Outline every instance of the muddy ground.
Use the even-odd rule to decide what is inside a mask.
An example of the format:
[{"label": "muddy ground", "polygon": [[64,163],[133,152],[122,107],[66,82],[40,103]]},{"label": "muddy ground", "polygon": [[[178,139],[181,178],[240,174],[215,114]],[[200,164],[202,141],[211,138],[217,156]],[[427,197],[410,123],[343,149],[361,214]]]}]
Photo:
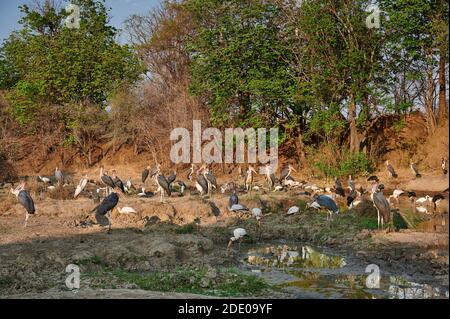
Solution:
[{"label": "muddy ground", "polygon": [[[85,192],[77,200],[69,199],[72,190],[70,185],[67,190],[51,192],[41,188],[41,193],[34,193],[38,215],[31,217],[28,228],[23,228],[24,210],[11,195],[3,195],[0,200],[0,297],[6,298],[195,298],[207,296],[296,298],[300,295],[254,278],[245,262],[246,250],[260,244],[279,245],[294,243],[311,245],[355,261],[354,265],[376,264],[387,273],[405,276],[416,281],[432,282],[448,288],[448,241],[448,216],[413,216],[407,197],[401,201],[400,208],[415,226],[389,233],[383,230],[376,230],[376,213],[369,203],[356,210],[342,209],[342,213],[330,223],[326,218],[326,213],[307,209],[305,203],[309,198],[297,190],[270,193],[265,191],[240,194],[240,202],[250,208],[261,207],[265,216],[260,228],[252,218],[244,216],[240,218],[227,210],[228,195],[216,193],[211,197],[202,199],[194,192],[181,197],[170,197],[165,204],[159,203],[159,197],[146,199],[135,196],[122,196],[118,207],[131,206],[138,212],[134,215],[122,215],[115,210],[113,214],[113,228],[111,232],[96,224],[91,210],[96,206]],[[70,263],[80,266],[81,281],[79,290],[69,291],[65,283],[67,275],[65,269]],[[244,227],[249,234],[239,251],[236,244],[230,256],[225,249],[235,227]],[[300,212],[293,216],[286,216],[286,211],[293,205],[300,206]],[[181,283],[172,287],[170,280]],[[146,276],[144,280],[134,274]],[[436,190],[446,185],[438,184]],[[346,207],[342,199],[340,207]]]}]

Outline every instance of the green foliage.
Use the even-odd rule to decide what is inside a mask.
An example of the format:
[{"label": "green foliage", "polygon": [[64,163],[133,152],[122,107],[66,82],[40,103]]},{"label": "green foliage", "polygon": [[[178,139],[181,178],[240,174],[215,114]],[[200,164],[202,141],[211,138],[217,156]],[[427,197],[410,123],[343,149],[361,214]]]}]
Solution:
[{"label": "green foliage", "polygon": [[277,21],[280,17],[280,7],[274,3],[251,0],[242,1],[232,0],[223,1],[213,0],[187,0],[184,7],[192,14],[197,33],[189,40],[188,48],[192,56],[192,72],[191,93],[204,97],[211,108],[211,120],[215,125],[235,124],[240,126],[257,127],[273,124],[273,118],[278,117],[277,112],[282,112],[295,104],[293,97],[296,85],[295,74],[289,64],[293,57],[284,48],[278,33]]},{"label": "green foliage", "polygon": [[72,103],[86,103],[101,104],[111,97],[115,90],[122,85],[135,83],[144,69],[130,47],[126,45],[120,45],[115,42],[116,30],[108,24],[108,12],[102,1],[78,0],[73,2],[81,7],[81,21],[79,29],[69,29],[64,26],[64,19],[68,14],[63,10],[58,12],[53,8],[46,6],[44,10],[33,10],[25,5],[20,8],[25,17],[20,21],[23,29],[12,34],[0,49],[0,87],[10,89],[8,97],[13,109],[13,115],[22,124],[33,121],[33,109],[40,108],[45,109],[47,105],[54,104],[62,105],[61,112],[65,112],[64,108]]},{"label": "green foliage", "polygon": [[[113,269],[107,272],[116,278],[126,282],[135,284],[141,289],[155,291],[202,294],[207,295],[229,297],[257,296],[263,294],[270,286],[262,279],[253,275],[248,275],[233,269],[219,269],[215,270],[205,267],[197,267],[185,266],[183,267],[177,267],[170,271],[156,271],[144,274],[135,273],[118,269]],[[87,276],[94,277],[106,277],[107,273],[91,273]],[[212,271],[215,275],[209,275]]]},{"label": "green foliage", "polygon": [[175,233],[180,234],[190,234],[195,232],[195,224],[191,223],[190,224],[186,224],[176,228],[175,231]]},{"label": "green foliage", "polygon": [[365,154],[361,152],[356,152],[352,153],[347,150],[340,151],[336,150],[331,150],[333,155],[330,155],[330,150],[323,149],[320,151],[313,154],[311,149],[308,151],[311,152],[310,165],[319,171],[324,176],[328,178],[331,177],[339,177],[341,176],[365,174],[372,171],[372,167],[371,163],[367,158]]}]

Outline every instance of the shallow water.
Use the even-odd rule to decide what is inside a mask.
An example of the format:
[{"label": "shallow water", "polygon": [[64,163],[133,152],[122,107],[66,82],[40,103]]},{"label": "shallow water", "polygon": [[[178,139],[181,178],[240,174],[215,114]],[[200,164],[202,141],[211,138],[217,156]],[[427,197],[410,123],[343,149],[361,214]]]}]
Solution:
[{"label": "shallow water", "polygon": [[366,269],[367,266],[354,259],[324,251],[307,245],[295,244],[274,244],[262,246],[249,247],[244,254],[243,265],[244,269],[260,276],[294,298],[327,298],[386,299],[412,299],[449,298],[449,291],[448,286],[425,283],[416,283],[413,277],[407,279],[401,276],[393,275],[381,275],[377,276],[373,269]]}]

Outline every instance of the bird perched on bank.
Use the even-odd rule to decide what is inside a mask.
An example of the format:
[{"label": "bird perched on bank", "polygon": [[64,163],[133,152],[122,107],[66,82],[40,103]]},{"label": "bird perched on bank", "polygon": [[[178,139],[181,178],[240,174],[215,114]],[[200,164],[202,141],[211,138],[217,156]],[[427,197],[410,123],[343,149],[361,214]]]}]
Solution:
[{"label": "bird perched on bank", "polygon": [[290,216],[288,215],[293,215],[299,212],[300,208],[297,206],[293,206],[289,208],[286,214],[286,215]]},{"label": "bird perched on bank", "polygon": [[198,175],[196,179],[196,183],[195,184],[196,188],[200,193],[201,196],[208,194],[209,189],[209,185],[208,182],[203,174],[198,174],[200,171],[199,169],[197,172]]},{"label": "bird perched on bank", "polygon": [[419,198],[416,201],[416,203],[421,205],[430,203],[432,199],[429,195],[425,195],[427,196]]},{"label": "bird perched on bank", "polygon": [[179,180],[175,182],[178,184],[179,188],[179,192],[180,196],[183,196],[184,194],[185,189],[186,191],[187,186],[183,181]]},{"label": "bird perched on bank", "polygon": [[272,190],[276,182],[276,179],[271,166],[268,162],[265,166],[265,176],[268,183],[269,190]]},{"label": "bird perched on bank", "polygon": [[145,182],[147,179],[150,173],[150,171],[151,167],[149,166],[147,166],[143,171],[141,177],[142,183],[146,183]]},{"label": "bird perched on bank", "polygon": [[164,193],[166,193],[170,198],[171,194],[171,190],[168,182],[164,175],[159,171],[155,173],[155,181],[158,186],[157,192],[159,191],[161,195],[160,200],[160,202],[165,202],[164,197]]},{"label": "bird perched on bank", "polygon": [[112,210],[116,207],[119,201],[119,196],[118,194],[121,190],[117,187],[113,189],[113,191],[105,198],[104,198],[100,205],[99,205],[92,210],[92,212],[96,211],[96,219],[99,224],[103,226],[105,226],[105,217],[106,219],[106,223],[108,226],[108,231],[110,231],[111,230],[112,220],[111,214]]},{"label": "bird perched on bank", "polygon": [[205,178],[208,183],[208,191],[211,192],[212,192],[213,189],[217,189],[217,183],[216,178],[211,170],[205,165],[204,164],[203,174]]},{"label": "bird perched on bank", "polygon": [[356,187],[354,182],[352,178],[352,175],[349,175],[348,180],[348,187],[350,191],[355,190],[356,190]]},{"label": "bird perched on bank", "polygon": [[58,186],[62,186],[64,181],[64,179],[62,171],[57,167],[56,166],[54,175],[56,180],[58,184]]},{"label": "bird perched on bank", "polygon": [[333,213],[337,215],[338,213],[339,215],[339,208],[336,203],[330,196],[324,195],[315,195],[310,203],[307,204],[307,206],[312,208],[319,209],[326,209],[328,214],[327,215],[327,220],[332,220]]},{"label": "bird perched on bank", "polygon": [[119,213],[122,214],[133,214],[138,213],[131,207],[119,207],[118,210]]},{"label": "bird perched on bank", "polygon": [[377,211],[378,228],[382,228],[385,222],[387,223],[390,222],[390,207],[389,203],[385,197],[383,192],[384,190],[384,185],[382,184],[378,184],[380,185],[376,185],[376,187],[372,193],[371,196],[372,201]]},{"label": "bird perched on bank", "polygon": [[112,175],[111,177],[114,183],[114,185],[118,187],[122,193],[125,193],[125,188],[124,184],[121,179],[117,176],[117,174],[115,170],[112,170]]},{"label": "bird perched on bank", "polygon": [[47,184],[51,182],[51,179],[47,177],[38,176],[39,180],[42,182]]},{"label": "bird perched on bank", "polygon": [[229,205],[230,209],[233,205],[235,205],[239,203],[239,199],[235,189],[233,189],[232,193],[229,198]]},{"label": "bird perched on bank", "polygon": [[404,194],[406,193],[403,190],[399,189],[395,189],[393,192],[393,194],[389,196],[388,200],[391,204],[391,199],[393,198],[398,205],[399,203],[399,197]]},{"label": "bird perched on bank", "polygon": [[446,175],[448,173],[447,166],[447,160],[444,158],[442,158],[441,161],[441,168],[444,175]]},{"label": "bird perched on bank", "polygon": [[191,166],[189,170],[187,175],[187,179],[190,181],[192,181],[195,171],[195,165],[193,164],[191,164]]},{"label": "bird perched on bank", "polygon": [[100,175],[99,173],[100,180],[106,187],[106,193],[108,194],[110,193],[110,189],[114,189],[116,186],[112,178],[109,175],[108,176],[106,171],[104,171],[104,165],[100,166]]},{"label": "bird perched on bank", "polygon": [[291,175],[294,170],[296,172],[295,168],[290,164],[288,166],[282,169],[279,181],[281,185],[285,185],[286,181]]},{"label": "bird perched on bank", "polygon": [[410,166],[411,169],[413,173],[416,178],[421,178],[421,174],[420,174],[416,164],[415,163],[411,161]]},{"label": "bird perched on bank", "polygon": [[239,251],[240,249],[240,245],[244,237],[247,236],[247,233],[245,229],[241,228],[236,228],[233,232],[233,237],[231,237],[229,242],[227,246],[227,253],[229,253],[234,242],[237,241],[238,241],[239,245]]},{"label": "bird perched on bank", "polygon": [[25,208],[26,212],[25,220],[23,228],[27,227],[27,223],[30,216],[35,214],[36,211],[35,208],[34,202],[30,194],[25,189],[25,182],[22,182],[19,186],[14,189],[12,188],[10,189],[11,193],[15,195],[19,203]]},{"label": "bird perched on bank", "polygon": [[260,208],[256,207],[252,209],[251,214],[252,212],[252,217],[253,217],[257,220],[258,224],[259,227],[261,224],[261,220],[263,216],[262,211]]},{"label": "bird perched on bank", "polygon": [[167,177],[167,181],[169,185],[169,188],[171,188],[171,184],[176,180],[177,175],[177,171],[175,169],[171,175]]},{"label": "bird perched on bank", "polygon": [[443,194],[438,194],[434,196],[433,196],[432,200],[433,206],[433,212],[436,212],[442,214],[447,213],[448,215],[449,211],[449,200],[448,196],[444,196]]},{"label": "bird perched on bank", "polygon": [[74,198],[77,198],[79,194],[83,191],[87,184],[88,180],[87,176],[85,175],[80,181],[76,188],[74,195]]},{"label": "bird perched on bank", "polygon": [[398,176],[393,167],[389,162],[387,159],[385,163],[386,167],[386,168],[390,177],[393,178],[397,178]]},{"label": "bird perched on bank", "polygon": [[141,188],[141,192],[137,194],[140,197],[145,198],[149,198],[154,197],[155,194],[152,192],[147,192],[145,188],[143,188],[145,187]]},{"label": "bird perched on bank", "polygon": [[334,192],[335,190],[336,195],[338,195],[342,197],[345,197],[345,191],[339,178],[335,178],[335,187]]},{"label": "bird perched on bank", "polygon": [[252,190],[253,186],[254,177],[253,174],[257,174],[253,166],[249,165],[247,170],[246,172],[245,183],[245,187],[247,191],[248,191]]},{"label": "bird perched on bank", "polygon": [[125,189],[128,193],[129,192],[132,190],[136,190],[135,186],[133,185],[131,177],[127,180],[127,181],[125,185]]}]

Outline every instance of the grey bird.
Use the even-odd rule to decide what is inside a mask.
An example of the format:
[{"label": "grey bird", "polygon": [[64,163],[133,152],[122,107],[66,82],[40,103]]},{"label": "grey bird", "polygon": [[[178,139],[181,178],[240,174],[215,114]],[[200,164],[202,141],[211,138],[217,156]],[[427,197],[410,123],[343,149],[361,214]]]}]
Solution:
[{"label": "grey bird", "polygon": [[168,181],[167,180],[164,175],[160,172],[159,172],[155,175],[155,179],[157,186],[158,184],[158,190],[156,191],[159,191],[161,195],[161,202],[164,202],[164,193],[166,193],[169,197],[171,196],[171,192]]},{"label": "grey bird", "polygon": [[54,175],[57,182],[59,186],[62,186],[64,181],[64,177],[62,172],[57,166],[55,169],[55,173]]},{"label": "grey bird", "polygon": [[398,176],[393,167],[389,162],[388,159],[385,163],[386,167],[387,170],[390,176],[390,177],[395,178],[399,177]]},{"label": "grey bird", "polygon": [[390,205],[383,192],[384,190],[384,184],[380,184],[375,186],[373,192],[372,190],[371,198],[375,208],[377,209],[378,228],[383,227],[384,223],[389,223],[390,221]]},{"label": "grey bird", "polygon": [[319,209],[326,209],[328,213],[327,215],[327,219],[331,220],[334,212],[334,214],[338,214],[339,212],[339,208],[336,203],[330,196],[324,195],[316,195],[311,202],[306,205],[309,207]]},{"label": "grey bird", "polygon": [[30,216],[31,215],[35,214],[36,210],[35,209],[34,202],[30,194],[24,189],[25,187],[25,183],[21,183],[16,189],[12,189],[12,187],[10,191],[15,195],[18,200],[19,203],[24,207],[26,211],[26,215],[24,224],[23,228],[27,227],[27,223]]},{"label": "grey bird", "polygon": [[411,161],[410,166],[411,169],[416,178],[420,178],[421,176],[421,174],[420,174],[416,164],[415,163]]},{"label": "grey bird", "polygon": [[[91,211],[96,211],[96,219],[99,224],[103,226],[109,225],[108,226],[108,231],[111,230],[112,221],[111,214],[112,210],[116,207],[119,201],[119,197],[118,193],[114,192],[110,194],[105,198],[103,200],[100,204]],[[114,189],[118,192],[119,190],[118,188]]]}]

